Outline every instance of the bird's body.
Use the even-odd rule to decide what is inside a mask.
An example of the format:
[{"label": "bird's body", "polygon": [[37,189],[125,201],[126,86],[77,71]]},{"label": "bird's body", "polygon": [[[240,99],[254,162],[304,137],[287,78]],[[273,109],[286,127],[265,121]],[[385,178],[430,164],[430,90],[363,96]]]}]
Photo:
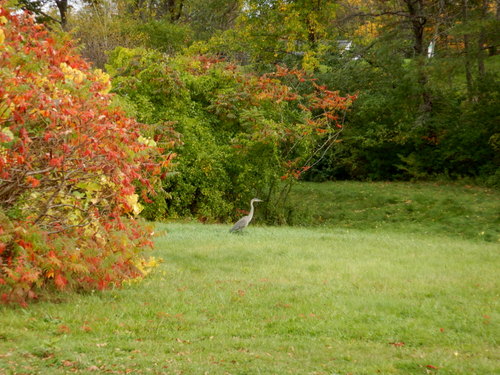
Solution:
[{"label": "bird's body", "polygon": [[254,202],[261,202],[263,201],[257,198],[255,198],[251,200],[250,205],[251,206],[250,213],[239,220],[238,220],[230,230],[230,232],[242,231],[243,229],[247,227],[251,220],[252,220],[254,212],[254,205],[253,207]]}]

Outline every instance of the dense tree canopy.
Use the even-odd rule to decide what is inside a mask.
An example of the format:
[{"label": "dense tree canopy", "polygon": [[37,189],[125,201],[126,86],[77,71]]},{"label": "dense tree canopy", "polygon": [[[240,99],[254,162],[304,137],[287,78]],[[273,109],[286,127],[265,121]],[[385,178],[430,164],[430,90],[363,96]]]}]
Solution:
[{"label": "dense tree canopy", "polygon": [[[302,69],[311,74],[319,83],[340,91],[343,96],[359,92],[359,99],[348,116],[342,142],[327,151],[321,161],[305,176],[319,179],[350,178],[393,179],[428,178],[438,175],[480,177],[494,185],[498,179],[498,134],[495,125],[498,119],[494,109],[498,96],[498,59],[497,50],[500,11],[497,2],[485,0],[393,0],[389,1],[325,0],[179,0],[147,1],[102,0],[82,3],[77,9],[74,5],[67,23],[82,44],[83,54],[103,69],[112,50],[117,47],[144,47],[172,56],[205,54],[221,58],[261,74],[274,71],[276,65]],[[35,9],[40,3],[23,0]],[[57,18],[57,12],[49,13],[52,18]]]},{"label": "dense tree canopy", "polygon": [[[260,73],[272,72],[276,64],[309,72],[321,83],[347,94],[359,93],[359,99],[348,118],[349,122],[341,144],[329,150],[321,162],[309,174],[309,178],[419,178],[445,174],[449,176],[482,176],[494,184],[497,167],[498,136],[495,125],[497,119],[494,108],[498,95],[498,59],[497,50],[500,10],[497,2],[485,0],[393,0],[389,1],[325,0],[157,0],[146,1],[101,0],[83,2],[78,5],[69,2],[67,24],[82,44],[83,54],[103,69],[111,51],[117,47],[146,47],[172,56],[208,54],[217,56]],[[24,0],[19,4],[38,13],[46,23],[52,18],[64,24],[58,3]],[[53,4],[53,12],[48,7],[42,4]]]}]

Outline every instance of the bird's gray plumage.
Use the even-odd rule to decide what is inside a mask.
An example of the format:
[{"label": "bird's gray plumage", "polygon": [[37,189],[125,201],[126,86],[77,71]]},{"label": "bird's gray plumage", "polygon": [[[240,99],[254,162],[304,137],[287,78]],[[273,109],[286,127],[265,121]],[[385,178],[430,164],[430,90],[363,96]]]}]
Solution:
[{"label": "bird's gray plumage", "polygon": [[230,232],[240,231],[247,227],[252,219],[253,218],[254,210],[254,205],[253,207],[254,202],[261,202],[263,201],[257,198],[253,198],[250,203],[251,208],[249,214],[243,217],[235,223],[233,227],[230,230]]}]

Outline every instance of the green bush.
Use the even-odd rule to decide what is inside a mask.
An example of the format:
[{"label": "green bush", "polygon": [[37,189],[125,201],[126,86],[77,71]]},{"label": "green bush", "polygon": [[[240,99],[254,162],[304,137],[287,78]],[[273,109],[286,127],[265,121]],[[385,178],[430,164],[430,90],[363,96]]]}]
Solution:
[{"label": "green bush", "polygon": [[151,135],[162,147],[161,132],[170,129],[180,136],[175,146],[175,171],[164,178],[163,185],[165,201],[156,201],[144,211],[149,219],[158,219],[168,216],[192,216],[219,221],[241,215],[237,208],[247,206],[250,199],[256,196],[266,200],[267,220],[277,221],[279,216],[275,211],[286,198],[287,184],[279,184],[280,180],[294,180],[303,172],[314,157],[317,145],[326,140],[332,143],[339,130],[338,112],[345,111],[354,97],[343,97],[318,85],[299,71],[279,69],[275,73],[261,76],[245,73],[242,68],[217,59],[203,56],[168,58],[157,52],[140,49],[133,50],[120,48],[111,53],[108,70],[113,76],[114,91],[131,103],[139,120],[149,124]]}]

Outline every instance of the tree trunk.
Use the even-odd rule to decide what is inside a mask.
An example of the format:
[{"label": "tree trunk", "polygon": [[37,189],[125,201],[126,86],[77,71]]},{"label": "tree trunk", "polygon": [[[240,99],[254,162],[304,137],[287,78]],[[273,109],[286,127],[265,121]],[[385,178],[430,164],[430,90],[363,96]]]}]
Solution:
[{"label": "tree trunk", "polygon": [[[484,77],[485,73],[484,55],[484,51],[486,44],[486,31],[484,27],[485,26],[481,26],[479,35],[478,44],[478,68],[479,78],[481,79]],[[488,6],[487,0],[483,0],[481,8],[481,21],[485,20],[487,16],[487,12]]]},{"label": "tree trunk", "polygon": [[68,0],[55,0],[60,16],[60,22],[62,29],[66,31],[67,29],[67,18],[68,4]]},{"label": "tree trunk", "polygon": [[167,4],[170,21],[174,22],[179,20],[182,14],[182,10],[184,5],[184,0],[167,0]]},{"label": "tree trunk", "polygon": [[[463,34],[464,48],[465,70],[468,98],[471,99],[473,94],[473,86],[472,67],[470,45],[470,34]],[[468,0],[463,0],[463,22],[467,24],[468,18]]]},{"label": "tree trunk", "polygon": [[[497,0],[496,3],[496,20],[497,22],[500,21],[500,0]],[[489,47],[489,56],[493,56],[497,55],[497,46],[495,45],[493,45]]]},{"label": "tree trunk", "polygon": [[413,36],[413,47],[416,59],[417,59],[418,78],[418,82],[421,88],[422,92],[421,96],[422,100],[420,107],[420,113],[423,115],[429,114],[432,110],[432,96],[428,87],[428,79],[427,74],[425,71],[426,49],[424,43],[424,27],[427,22],[427,19],[424,12],[424,5],[423,0],[403,0],[406,5],[410,20]]},{"label": "tree trunk", "polygon": [[[308,41],[312,49],[315,50],[317,46],[318,37],[316,27],[306,15],[306,24],[308,31]],[[318,14],[321,12],[322,4],[322,0],[316,0],[318,1],[314,2],[311,10],[311,14],[315,14],[314,13]]]},{"label": "tree trunk", "polygon": [[424,25],[426,24],[427,20],[423,12],[423,4],[422,0],[403,0],[406,4],[409,15],[412,28],[414,43],[413,47],[416,55],[419,56],[425,56],[424,39]]}]

